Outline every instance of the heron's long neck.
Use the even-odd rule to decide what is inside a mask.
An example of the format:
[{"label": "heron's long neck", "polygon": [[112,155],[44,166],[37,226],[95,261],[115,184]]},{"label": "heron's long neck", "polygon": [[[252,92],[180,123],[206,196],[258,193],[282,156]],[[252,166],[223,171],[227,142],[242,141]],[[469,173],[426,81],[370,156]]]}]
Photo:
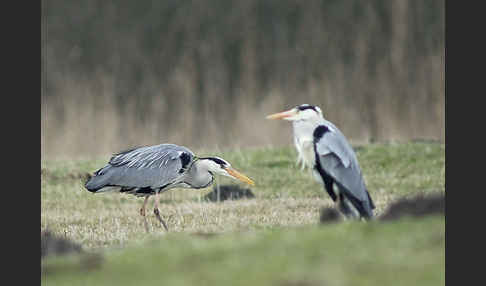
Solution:
[{"label": "heron's long neck", "polygon": [[327,121],[320,117],[315,117],[305,120],[301,120],[293,121],[293,127],[294,135],[303,139],[305,138],[311,141],[312,141],[314,129],[321,124],[323,124]]},{"label": "heron's long neck", "polygon": [[301,120],[293,121],[294,143],[296,147],[298,154],[299,160],[302,160],[303,166],[306,165],[310,167],[314,166],[315,162],[315,156],[313,143],[314,139],[313,135],[314,131],[318,126],[322,124],[326,124],[326,120],[319,116],[317,117],[310,118],[306,120]]},{"label": "heron's long neck", "polygon": [[209,171],[203,160],[198,160],[193,163],[186,176],[185,181],[193,187],[196,188],[202,188],[206,187],[211,184],[213,180],[213,176]]}]

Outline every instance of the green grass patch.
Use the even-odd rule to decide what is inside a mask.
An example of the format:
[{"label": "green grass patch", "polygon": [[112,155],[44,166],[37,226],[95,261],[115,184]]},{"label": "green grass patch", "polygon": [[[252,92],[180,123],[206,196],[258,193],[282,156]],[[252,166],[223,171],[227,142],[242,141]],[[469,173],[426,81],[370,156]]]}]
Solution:
[{"label": "green grass patch", "polygon": [[80,256],[44,260],[43,267],[47,274],[42,275],[42,281],[47,285],[248,285],[444,285],[445,273],[444,257],[445,229],[444,217],[431,216],[418,220],[406,219],[389,223],[374,222],[370,223],[350,222],[321,226],[304,226],[287,229],[281,228],[256,232],[231,233],[207,238],[183,233],[169,234],[161,238],[147,237],[137,246],[130,246],[122,250],[113,250],[105,253],[103,260],[99,265],[90,269]]},{"label": "green grass patch", "polygon": [[[195,190],[174,189],[162,195],[161,214],[167,222],[170,230],[167,235],[150,211],[148,218],[150,233],[146,233],[138,211],[144,199],[117,193],[93,194],[83,189],[85,175],[103,167],[110,155],[94,160],[41,161],[41,229],[49,229],[54,234],[71,240],[82,245],[85,251],[102,254],[102,262],[94,263],[82,255],[62,257],[49,257],[43,261],[42,283],[46,285],[161,285],[349,285],[429,285],[444,284],[444,216],[432,216],[415,219],[410,218],[384,223],[378,221],[369,223],[349,222],[319,226],[319,212],[322,207],[333,207],[332,201],[308,170],[300,171],[295,162],[296,154],[292,146],[281,148],[268,148],[233,150],[218,152],[196,152],[198,156],[216,155],[228,160],[235,168],[252,178],[257,185],[250,187],[256,198],[217,203],[200,200],[213,189]],[[368,189],[377,206],[376,215],[381,215],[391,203],[403,197],[445,192],[445,146],[439,143],[417,143],[401,144],[372,144],[360,147],[356,151]],[[219,176],[216,181],[222,184],[244,184]],[[153,209],[150,201],[147,210]]]}]

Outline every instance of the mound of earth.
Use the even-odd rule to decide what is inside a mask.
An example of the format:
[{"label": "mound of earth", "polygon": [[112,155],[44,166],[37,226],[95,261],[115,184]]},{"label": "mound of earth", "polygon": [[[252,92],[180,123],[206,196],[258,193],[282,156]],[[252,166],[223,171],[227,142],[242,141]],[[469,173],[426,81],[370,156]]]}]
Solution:
[{"label": "mound of earth", "polygon": [[434,214],[445,214],[445,194],[435,194],[433,195],[427,195],[429,196],[420,195],[413,198],[403,198],[393,203],[389,206],[387,210],[379,219],[385,221],[394,220],[406,216],[420,217],[422,216]]},{"label": "mound of earth", "polygon": [[[411,198],[402,198],[391,204],[388,208],[378,219],[382,221],[389,221],[401,218],[405,216],[420,217],[435,214],[445,214],[445,195],[441,193],[430,195],[421,195]],[[320,213],[320,223],[328,223],[340,221],[342,217],[340,213],[335,208],[323,208]]]},{"label": "mound of earth", "polygon": [[[230,200],[236,200],[244,198],[253,198],[255,197],[251,190],[247,188],[242,188],[237,185],[219,185],[219,201]],[[204,199],[209,201],[216,202],[218,201],[218,191],[217,186],[213,186],[213,191],[204,196]]]},{"label": "mound of earth", "polygon": [[322,208],[320,214],[320,223],[328,223],[337,222],[341,220],[341,216],[339,212],[336,209],[332,208]]},{"label": "mound of earth", "polygon": [[50,232],[51,231],[45,230],[47,231],[41,231],[41,259],[49,255],[62,255],[67,254],[73,252],[82,252],[81,246],[67,239],[57,237]]}]

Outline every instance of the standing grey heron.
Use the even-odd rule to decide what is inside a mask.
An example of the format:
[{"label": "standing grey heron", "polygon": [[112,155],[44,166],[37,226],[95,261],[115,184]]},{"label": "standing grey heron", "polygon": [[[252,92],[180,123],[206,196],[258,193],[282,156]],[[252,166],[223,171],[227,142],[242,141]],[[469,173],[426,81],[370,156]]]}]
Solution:
[{"label": "standing grey heron", "polygon": [[94,193],[99,193],[109,191],[117,191],[130,194],[140,197],[145,197],[140,213],[144,217],[148,199],[151,195],[155,195],[154,213],[166,230],[168,230],[166,223],[162,219],[158,208],[161,193],[174,188],[186,188],[199,189],[207,187],[213,183],[215,174],[226,176],[253,185],[255,184],[250,178],[232,168],[230,164],[222,158],[214,157],[198,158],[192,151],[185,147],[172,144],[161,144],[159,145],[134,148],[113,155],[106,166],[98,170],[94,174],[85,184],[86,189]]},{"label": "standing grey heron", "polygon": [[315,179],[322,184],[329,195],[344,215],[349,218],[361,218],[368,219],[373,217],[373,210],[375,206],[365,185],[360,167],[355,153],[343,134],[333,123],[325,120],[319,107],[306,104],[303,104],[286,111],[267,116],[267,119],[283,119],[293,122],[294,132],[294,136],[298,138],[299,146],[297,149],[305,163],[313,167],[313,174]]}]

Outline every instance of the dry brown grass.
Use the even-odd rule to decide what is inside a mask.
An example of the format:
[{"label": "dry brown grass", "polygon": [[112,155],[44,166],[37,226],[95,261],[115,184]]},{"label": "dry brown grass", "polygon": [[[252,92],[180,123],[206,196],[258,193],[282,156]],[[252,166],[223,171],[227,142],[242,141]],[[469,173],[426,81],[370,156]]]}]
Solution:
[{"label": "dry brown grass", "polygon": [[127,1],[93,1],[83,4],[54,0],[44,0],[43,4],[42,29],[41,154],[46,157],[94,157],[137,145],[147,145],[168,142],[200,148],[227,148],[288,145],[291,131],[288,124],[264,121],[265,115],[304,103],[319,105],[327,118],[336,124],[353,143],[366,143],[373,140],[405,141],[416,138],[443,140],[445,136],[444,49],[445,30],[443,1],[295,1],[222,1],[218,0],[132,3]]},{"label": "dry brown grass", "polygon": [[[246,231],[276,227],[305,225],[318,223],[319,217],[319,211],[322,206],[331,206],[330,200],[318,198],[310,199],[283,198],[271,200],[249,200],[227,201],[223,203],[203,203],[187,201],[163,204],[160,208],[162,216],[168,225],[170,232],[209,233],[219,233],[239,231]],[[145,231],[143,219],[138,213],[142,200],[120,203],[120,198],[113,197],[102,199],[103,204],[95,207],[85,207],[82,203],[75,206],[59,209],[42,209],[41,228],[48,228],[76,241],[82,242],[85,248],[96,248],[109,245],[118,246],[148,236]],[[149,228],[151,235],[165,235],[165,231],[151,211],[147,216]]]},{"label": "dry brown grass", "polygon": [[[301,172],[295,164],[295,152],[292,147],[247,150],[239,150],[209,153],[220,155],[254,180],[257,184],[250,189],[256,197],[252,199],[230,200],[222,202],[209,202],[202,199],[213,189],[194,190],[174,189],[163,194],[160,208],[161,214],[168,224],[170,232],[209,233],[243,232],[266,229],[294,226],[315,225],[319,223],[320,210],[324,207],[333,207],[332,202],[321,186],[316,183],[309,172]],[[153,203],[152,198],[147,208],[150,234],[146,233],[143,219],[138,213],[144,199],[120,193],[109,193],[93,194],[83,189],[84,174],[94,171],[107,161],[102,160],[72,161],[43,161],[41,176],[41,229],[50,229],[54,234],[71,239],[89,249],[93,248],[122,246],[129,242],[142,241],[145,237],[166,235],[164,231],[152,213]],[[380,144],[364,146],[359,149],[357,153],[368,188],[376,206],[375,215],[380,216],[395,201],[401,198],[420,194],[441,193],[445,192],[445,145],[416,143],[412,144],[384,145]],[[236,182],[226,178],[216,178],[221,185],[233,184]]]}]

